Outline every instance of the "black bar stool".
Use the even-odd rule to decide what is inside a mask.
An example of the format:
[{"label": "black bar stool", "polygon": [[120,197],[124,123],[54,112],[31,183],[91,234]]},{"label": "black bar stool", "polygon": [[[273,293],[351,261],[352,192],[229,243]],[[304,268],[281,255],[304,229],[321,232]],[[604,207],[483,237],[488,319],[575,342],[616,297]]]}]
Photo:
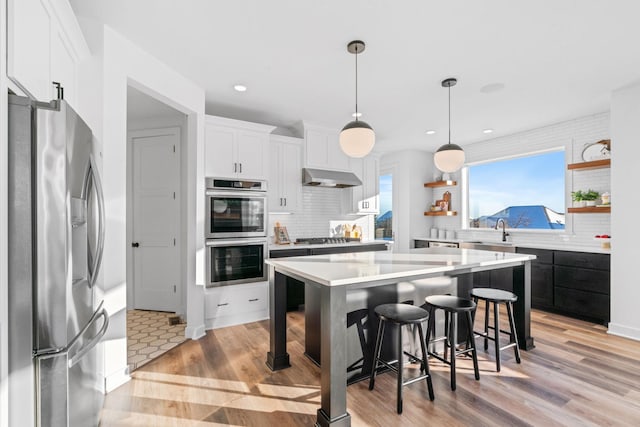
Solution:
[{"label": "black bar stool", "polygon": [[[422,308],[407,304],[397,303],[381,304],[374,309],[379,318],[379,325],[374,353],[373,366],[370,377],[369,390],[373,390],[375,383],[376,371],[380,363],[388,368],[397,372],[397,413],[401,414],[403,409],[402,396],[402,387],[426,378],[430,401],[434,400],[433,386],[428,364],[428,356],[422,325],[429,317],[428,312]],[[419,334],[422,353],[422,357],[421,374],[424,369],[425,374],[403,381],[403,358],[404,354],[402,340],[402,325],[417,325]],[[385,361],[380,359],[380,354],[385,326],[386,322],[391,322],[398,325],[398,343],[397,360],[393,361]],[[416,357],[407,353],[412,358],[418,360]]]},{"label": "black bar stool", "polygon": [[[510,292],[498,289],[488,288],[473,288],[470,293],[476,305],[479,299],[485,302],[484,332],[475,332],[475,334],[484,338],[484,349],[488,351],[488,340],[493,340],[495,344],[496,370],[500,373],[501,363],[500,351],[508,348],[513,347],[517,364],[521,363],[520,354],[518,346],[513,313],[513,303],[517,300],[517,296]],[[510,330],[508,331],[500,329],[499,311],[499,305],[504,303],[506,306]],[[502,347],[500,345],[500,333],[510,334],[510,343]],[[489,326],[490,303],[493,303],[494,321],[494,326]],[[489,334],[489,329],[493,329],[494,333],[492,337]]]},{"label": "black bar stool", "polygon": [[[450,366],[451,389],[456,390],[456,357],[460,355],[471,353],[474,369],[475,379],[479,380],[479,372],[473,327],[472,313],[475,314],[476,303],[471,300],[449,295],[433,295],[425,298],[425,302],[429,313],[429,324],[427,331],[426,342],[430,345],[440,341],[444,341],[444,348],[443,357],[434,351],[428,354],[434,357]],[[464,314],[468,333],[466,349],[457,350],[457,322],[458,314]],[[432,335],[435,335],[435,314],[438,309],[445,311],[445,336],[440,338],[433,338]],[[447,349],[450,349],[450,360],[447,359]]]}]

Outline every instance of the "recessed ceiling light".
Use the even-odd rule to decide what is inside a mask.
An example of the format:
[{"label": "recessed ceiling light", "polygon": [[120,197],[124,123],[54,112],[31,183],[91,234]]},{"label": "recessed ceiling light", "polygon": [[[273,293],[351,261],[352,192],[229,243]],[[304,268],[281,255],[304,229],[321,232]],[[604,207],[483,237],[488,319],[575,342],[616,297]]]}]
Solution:
[{"label": "recessed ceiling light", "polygon": [[436,131],[434,130],[427,130],[426,133],[428,135],[432,135],[436,133]]},{"label": "recessed ceiling light", "polygon": [[483,133],[488,134],[493,133],[493,129],[487,128],[489,129],[485,129],[484,128]]},{"label": "recessed ceiling light", "polygon": [[235,85],[234,84],[234,89],[239,92],[245,92],[247,89],[247,87],[243,85],[239,84]]},{"label": "recessed ceiling light", "polygon": [[358,118],[362,116],[362,113],[358,112],[354,112],[352,115],[352,117],[357,118]]},{"label": "recessed ceiling light", "polygon": [[481,87],[480,92],[485,93],[492,93],[500,91],[504,89],[505,85],[502,83],[491,83]]}]

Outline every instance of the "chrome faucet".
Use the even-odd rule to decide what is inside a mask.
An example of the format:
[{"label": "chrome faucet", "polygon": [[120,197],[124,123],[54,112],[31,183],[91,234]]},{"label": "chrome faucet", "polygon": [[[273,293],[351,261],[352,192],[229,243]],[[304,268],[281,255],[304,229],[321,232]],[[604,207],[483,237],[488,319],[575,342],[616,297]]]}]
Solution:
[{"label": "chrome faucet", "polygon": [[496,231],[498,228],[500,223],[502,223],[502,241],[505,242],[507,241],[506,237],[510,234],[505,231],[506,223],[504,219],[503,218],[499,218],[496,223],[495,227],[494,228]]}]

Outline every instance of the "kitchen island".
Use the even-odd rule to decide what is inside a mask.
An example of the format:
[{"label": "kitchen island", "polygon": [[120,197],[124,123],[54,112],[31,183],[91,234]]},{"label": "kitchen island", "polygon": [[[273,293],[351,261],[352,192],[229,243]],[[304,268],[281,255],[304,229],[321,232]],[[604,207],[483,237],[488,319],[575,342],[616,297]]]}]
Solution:
[{"label": "kitchen island", "polygon": [[433,277],[454,276],[465,282],[465,278],[478,271],[506,268],[513,268],[513,288],[518,297],[514,310],[519,347],[526,350],[533,347],[533,339],[530,335],[530,266],[533,255],[451,248],[412,249],[410,253],[369,252],[272,259],[265,261],[269,266],[270,326],[270,350],[267,355],[267,364],[273,371],[290,367],[286,344],[286,276],[294,278],[319,289],[320,302],[321,354],[321,406],[317,414],[317,426],[351,426],[346,404],[347,370],[346,340],[347,328],[347,308],[346,300],[347,290],[376,287],[395,283]]}]

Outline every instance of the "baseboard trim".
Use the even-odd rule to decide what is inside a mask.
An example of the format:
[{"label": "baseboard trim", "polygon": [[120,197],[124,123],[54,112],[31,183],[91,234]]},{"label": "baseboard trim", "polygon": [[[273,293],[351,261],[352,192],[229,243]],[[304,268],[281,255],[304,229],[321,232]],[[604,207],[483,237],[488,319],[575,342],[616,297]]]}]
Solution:
[{"label": "baseboard trim", "polygon": [[129,370],[128,366],[127,366],[105,377],[105,392],[108,393],[114,390],[132,379],[129,374]]},{"label": "baseboard trim", "polygon": [[203,324],[199,324],[201,325],[194,326],[190,326],[188,325],[185,330],[185,337],[189,339],[196,340],[205,336],[206,332],[205,325]]},{"label": "baseboard trim", "polygon": [[608,326],[608,333],[614,335],[638,341],[640,341],[640,329],[638,328],[628,326],[610,322]]}]

